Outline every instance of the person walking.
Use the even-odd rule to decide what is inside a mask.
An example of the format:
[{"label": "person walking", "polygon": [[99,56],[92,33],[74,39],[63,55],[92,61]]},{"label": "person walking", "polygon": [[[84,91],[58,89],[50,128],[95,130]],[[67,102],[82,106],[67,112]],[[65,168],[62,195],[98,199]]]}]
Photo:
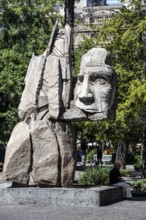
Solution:
[{"label": "person walking", "polygon": [[102,155],[103,157],[102,147],[98,146],[97,149],[97,163],[99,166],[99,163],[102,167]]},{"label": "person walking", "polygon": [[125,198],[131,200],[132,200],[132,194],[130,189],[130,185],[124,181],[122,177],[121,176],[120,169],[121,165],[120,162],[116,162],[115,161],[114,166],[110,172],[109,175],[110,184],[116,186],[121,186],[123,190],[123,198]]}]

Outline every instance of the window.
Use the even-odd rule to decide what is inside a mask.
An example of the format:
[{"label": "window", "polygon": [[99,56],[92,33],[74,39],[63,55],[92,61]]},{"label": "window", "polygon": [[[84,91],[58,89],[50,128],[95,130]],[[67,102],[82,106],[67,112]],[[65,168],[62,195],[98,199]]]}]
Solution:
[{"label": "window", "polygon": [[92,7],[97,6],[106,5],[106,0],[87,0],[87,5],[88,7]]}]

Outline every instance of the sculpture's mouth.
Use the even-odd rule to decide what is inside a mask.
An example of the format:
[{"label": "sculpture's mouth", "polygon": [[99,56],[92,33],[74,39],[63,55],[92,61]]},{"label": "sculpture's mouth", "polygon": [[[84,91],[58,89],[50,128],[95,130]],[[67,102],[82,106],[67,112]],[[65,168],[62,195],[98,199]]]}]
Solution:
[{"label": "sculpture's mouth", "polygon": [[91,97],[87,98],[89,97],[85,97],[83,98],[79,98],[79,101],[85,105],[87,105],[88,106],[93,104],[94,102],[95,104],[95,100],[94,97]]},{"label": "sculpture's mouth", "polygon": [[94,99],[94,97],[83,97],[85,98],[78,97],[76,101],[75,102],[75,106],[80,109],[81,109],[86,112],[91,113],[100,113],[107,112],[111,106],[109,104],[106,100],[100,100],[100,102]]}]

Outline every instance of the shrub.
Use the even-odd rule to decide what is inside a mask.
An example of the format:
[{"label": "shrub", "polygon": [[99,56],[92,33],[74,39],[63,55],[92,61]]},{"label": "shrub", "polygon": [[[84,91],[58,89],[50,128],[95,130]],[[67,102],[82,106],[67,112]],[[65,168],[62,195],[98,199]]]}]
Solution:
[{"label": "shrub", "polygon": [[86,157],[88,161],[93,161],[93,157],[95,153],[96,155],[96,149],[92,150],[88,152]]},{"label": "shrub", "polygon": [[80,177],[79,182],[80,185],[97,185],[95,186],[108,185],[109,183],[109,173],[110,169],[109,168],[105,168],[99,167],[101,168],[88,168],[82,176]]},{"label": "shrub", "polygon": [[134,190],[145,191],[146,191],[146,179],[142,179],[137,181],[133,181],[131,182],[131,186]]},{"label": "shrub", "polygon": [[142,171],[142,164],[141,163],[137,163],[135,164],[134,165],[134,169],[137,171]]},{"label": "shrub", "polygon": [[121,176],[127,177],[125,176],[129,177],[131,175],[131,171],[130,170],[122,169],[120,170]]},{"label": "shrub", "polygon": [[136,158],[135,156],[136,163],[134,165],[134,169],[137,171],[141,171],[142,170],[142,166],[141,157],[140,155],[136,155]]},{"label": "shrub", "polygon": [[141,163],[141,156],[140,155],[136,155],[135,158],[135,163]]}]

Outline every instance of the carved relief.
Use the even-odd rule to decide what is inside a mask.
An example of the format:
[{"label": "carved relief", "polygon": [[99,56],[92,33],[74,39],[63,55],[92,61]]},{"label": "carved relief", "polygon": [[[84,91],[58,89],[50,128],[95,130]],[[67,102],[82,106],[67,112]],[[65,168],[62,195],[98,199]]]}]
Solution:
[{"label": "carved relief", "polygon": [[80,109],[88,113],[103,113],[103,114],[107,113],[107,118],[108,120],[109,110],[116,107],[116,98],[115,96],[117,88],[116,81],[116,75],[114,70],[113,69],[112,70],[110,57],[106,49],[102,48],[94,48],[90,50],[82,57],[80,68],[80,72],[78,76],[77,83],[75,89],[75,106]]}]

